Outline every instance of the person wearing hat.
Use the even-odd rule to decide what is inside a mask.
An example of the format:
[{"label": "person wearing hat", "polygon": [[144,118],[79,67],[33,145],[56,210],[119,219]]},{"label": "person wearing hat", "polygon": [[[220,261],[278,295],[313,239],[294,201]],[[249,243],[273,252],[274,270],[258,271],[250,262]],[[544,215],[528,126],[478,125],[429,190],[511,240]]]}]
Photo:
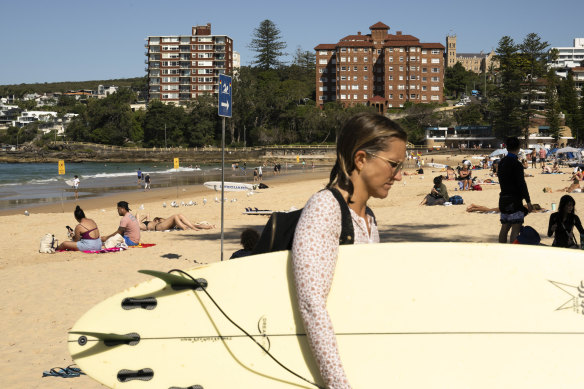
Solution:
[{"label": "person wearing hat", "polygon": [[122,216],[118,229],[113,233],[109,235],[105,236],[101,238],[104,242],[111,237],[119,233],[124,239],[125,243],[129,246],[135,246],[139,244],[140,240],[140,225],[138,221],[135,216],[131,214],[128,202],[124,201],[117,202],[117,210],[119,215]]}]

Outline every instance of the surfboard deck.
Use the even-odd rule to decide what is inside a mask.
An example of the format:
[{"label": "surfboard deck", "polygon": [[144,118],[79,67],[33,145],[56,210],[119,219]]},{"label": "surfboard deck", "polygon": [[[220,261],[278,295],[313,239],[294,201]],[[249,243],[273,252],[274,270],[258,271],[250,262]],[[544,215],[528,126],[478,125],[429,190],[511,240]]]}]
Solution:
[{"label": "surfboard deck", "polygon": [[[458,243],[393,243],[389,244],[342,246],[328,303],[345,369],[353,387],[510,388],[575,388],[581,386],[580,351],[584,346],[584,253],[580,251],[531,246]],[[89,310],[73,327],[68,337],[69,349],[74,360],[86,373],[108,387],[117,388],[231,388],[311,388],[315,387],[285,371],[229,321],[201,290],[171,288],[170,281],[153,278],[111,297]],[[277,252],[208,265],[188,271],[195,279],[205,280],[207,291],[231,319],[247,331],[284,365],[308,380],[322,384],[308,345],[296,306],[291,264],[287,252]],[[126,335],[125,340],[103,340],[91,333]]]},{"label": "surfboard deck", "polygon": [[[224,191],[249,191],[256,190],[258,185],[256,184],[241,183],[233,182],[224,182]],[[208,181],[203,184],[206,188],[211,189],[217,191],[221,191],[221,181]]]}]

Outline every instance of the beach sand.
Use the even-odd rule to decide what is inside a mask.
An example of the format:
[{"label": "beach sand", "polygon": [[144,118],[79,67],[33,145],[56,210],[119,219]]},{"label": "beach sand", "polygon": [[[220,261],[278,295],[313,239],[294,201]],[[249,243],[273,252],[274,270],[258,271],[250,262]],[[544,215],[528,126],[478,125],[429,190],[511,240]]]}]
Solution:
[{"label": "beach sand", "polygon": [[[192,221],[207,221],[218,226],[212,231],[142,232],[142,242],[157,244],[150,248],[138,248],[116,253],[93,255],[76,252],[42,254],[38,252],[40,238],[46,233],[53,233],[60,241],[66,238],[65,225],[75,226],[73,211],[75,202],[31,208],[29,217],[21,212],[5,212],[0,215],[0,236],[4,237],[0,250],[0,283],[3,287],[0,305],[2,341],[0,345],[0,388],[103,388],[86,375],[78,378],[42,377],[42,372],[54,367],[66,367],[73,363],[67,349],[67,332],[86,311],[106,298],[151,277],[136,272],[141,269],[167,271],[173,268],[187,269],[220,260],[220,204],[214,201],[216,193],[199,186],[179,188],[170,188],[145,192],[139,191],[79,201],[89,218],[96,220],[102,234],[109,234],[116,230],[120,219],[115,208],[116,201],[127,200],[133,211],[165,217],[175,213],[185,214]],[[405,176],[401,182],[396,182],[385,200],[373,199],[368,203],[376,214],[382,242],[413,241],[496,242],[500,226],[499,215],[468,213],[464,210],[469,203],[497,207],[499,185],[483,185],[483,191],[456,192],[457,181],[444,181],[451,195],[460,194],[466,205],[426,207],[418,205],[432,186],[432,178],[445,172],[426,166],[424,176]],[[284,175],[265,181],[271,187],[249,197],[244,192],[225,192],[228,201],[225,205],[225,230],[224,259],[240,248],[238,235],[247,227],[256,228],[260,233],[267,220],[266,216],[242,215],[245,207],[286,211],[292,207],[301,208],[312,194],[323,188],[328,180],[328,167],[313,172],[308,166],[306,172],[293,175]],[[533,202],[550,209],[552,202],[558,203],[563,193],[556,193],[557,189],[568,186],[570,174],[542,175],[539,169],[530,169],[526,172],[535,176],[526,178]],[[540,233],[543,244],[552,245],[546,234],[550,213],[528,215],[525,222]],[[162,207],[163,202],[169,203],[174,200],[181,202],[196,201],[199,205],[179,208]],[[575,193],[577,212],[582,206],[581,194]],[[486,170],[474,171],[479,178],[488,178]],[[543,193],[543,187],[552,187],[555,193]],[[451,162],[444,158],[435,157],[435,163]],[[460,161],[466,156],[457,156],[450,159]],[[171,259],[165,254],[175,254],[179,258]],[[206,206],[201,205],[204,197],[208,200]],[[142,203],[145,210],[138,210]]]}]

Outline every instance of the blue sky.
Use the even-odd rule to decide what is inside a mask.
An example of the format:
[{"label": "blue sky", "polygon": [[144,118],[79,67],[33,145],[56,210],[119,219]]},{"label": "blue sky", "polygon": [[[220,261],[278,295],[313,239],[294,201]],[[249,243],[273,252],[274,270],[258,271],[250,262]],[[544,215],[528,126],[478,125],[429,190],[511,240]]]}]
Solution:
[{"label": "blue sky", "polygon": [[[529,32],[536,32],[553,46],[572,46],[574,37],[584,37],[584,1],[568,0],[547,1],[536,0],[437,1],[433,0],[356,2],[342,0],[248,1],[199,1],[103,0],[97,1],[75,0],[42,0],[14,1],[2,0],[0,30],[0,84],[13,84],[39,82],[75,81],[136,77],[145,75],[144,39],[151,35],[189,35],[193,25],[212,23],[212,33],[230,35],[234,42],[235,50],[241,53],[243,65],[249,64],[253,53],[248,48],[254,28],[264,19],[271,19],[281,31],[282,39],[288,44],[287,53],[293,53],[299,45],[304,50],[310,50],[319,43],[335,43],[342,37],[360,31],[367,35],[369,26],[380,20],[391,27],[390,32],[401,31],[418,37],[422,42],[445,42],[445,36],[450,33],[457,34],[458,52],[476,52],[493,50],[502,36],[509,35],[519,43]],[[351,4],[362,4],[361,9]]]}]

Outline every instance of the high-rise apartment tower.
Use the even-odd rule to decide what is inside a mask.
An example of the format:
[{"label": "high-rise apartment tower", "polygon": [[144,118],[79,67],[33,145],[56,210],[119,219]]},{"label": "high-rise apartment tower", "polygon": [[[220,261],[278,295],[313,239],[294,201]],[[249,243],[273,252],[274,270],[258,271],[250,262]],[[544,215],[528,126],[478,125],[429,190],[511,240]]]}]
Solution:
[{"label": "high-rise apartment tower", "polygon": [[146,46],[146,60],[148,76],[149,100],[157,99],[167,103],[177,103],[195,98],[201,94],[218,92],[220,74],[227,74],[232,71],[233,51],[233,42],[231,38],[225,35],[211,35],[211,23],[205,25],[192,27],[192,34],[181,36],[148,36]]}]

